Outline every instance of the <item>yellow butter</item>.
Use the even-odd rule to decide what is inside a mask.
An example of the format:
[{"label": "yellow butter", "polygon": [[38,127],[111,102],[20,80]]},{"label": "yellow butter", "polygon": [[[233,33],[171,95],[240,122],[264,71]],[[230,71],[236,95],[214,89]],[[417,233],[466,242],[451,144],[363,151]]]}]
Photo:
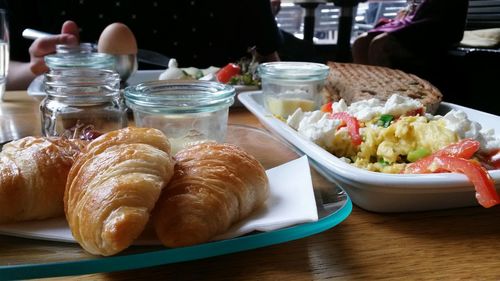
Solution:
[{"label": "yellow butter", "polygon": [[266,100],[267,108],[272,114],[277,115],[282,117],[286,117],[294,113],[296,109],[300,107],[304,111],[311,111],[315,110],[315,104],[313,101],[304,99],[296,98],[289,98],[283,99],[272,97],[267,97]]}]

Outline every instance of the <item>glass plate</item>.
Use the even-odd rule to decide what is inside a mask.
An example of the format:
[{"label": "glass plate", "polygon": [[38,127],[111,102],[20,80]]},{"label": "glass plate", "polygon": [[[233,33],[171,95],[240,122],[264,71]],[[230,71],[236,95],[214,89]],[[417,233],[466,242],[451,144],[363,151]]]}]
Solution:
[{"label": "glass plate", "polygon": [[[319,221],[312,223],[307,223],[268,232],[256,232],[240,237],[182,248],[170,249],[159,246],[133,246],[118,255],[110,257],[99,257],[88,254],[78,245],[74,244],[19,238],[0,235],[0,280],[9,279],[19,279],[75,275],[126,270],[199,259],[254,249],[298,239],[322,232],[335,226],[344,220],[350,213],[352,209],[352,203],[346,193],[338,186],[330,182],[311,168],[312,179],[318,211]],[[239,125],[228,125],[227,142],[237,144],[256,157],[263,165],[267,169],[283,164],[299,157],[297,153],[289,146],[263,130],[251,127]]]}]

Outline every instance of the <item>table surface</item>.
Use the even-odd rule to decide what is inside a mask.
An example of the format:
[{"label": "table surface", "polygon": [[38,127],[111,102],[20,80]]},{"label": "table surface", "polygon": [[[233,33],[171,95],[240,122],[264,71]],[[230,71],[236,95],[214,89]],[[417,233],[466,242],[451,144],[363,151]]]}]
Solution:
[{"label": "table surface", "polygon": [[[350,216],[338,226],[322,233],[294,241],[249,251],[193,261],[128,271],[56,278],[63,280],[103,280],[107,279],[126,280],[156,280],[160,279],[183,280],[343,280],[405,279],[486,280],[500,279],[500,250],[500,208],[485,209],[480,207],[475,207],[429,212],[387,214],[373,213],[355,207]],[[6,101],[0,102],[0,140],[3,141],[28,135],[39,135],[40,129],[38,107],[38,102],[31,98],[24,92],[6,92]],[[230,123],[261,127],[256,118],[243,107],[230,110]],[[28,255],[21,248],[18,255]],[[0,243],[0,260],[1,254],[2,243]]]}]

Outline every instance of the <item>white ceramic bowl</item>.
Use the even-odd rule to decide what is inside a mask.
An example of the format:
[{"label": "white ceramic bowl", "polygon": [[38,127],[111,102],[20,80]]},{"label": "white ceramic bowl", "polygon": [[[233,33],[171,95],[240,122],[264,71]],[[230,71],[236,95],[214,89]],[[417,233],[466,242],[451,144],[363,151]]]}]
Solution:
[{"label": "white ceramic bowl", "polygon": [[[240,94],[239,99],[260,121],[268,129],[287,141],[303,153],[308,155],[312,159],[319,172],[341,185],[348,193],[354,204],[364,209],[377,212],[401,212],[443,209],[478,205],[475,196],[475,189],[465,175],[454,173],[405,175],[397,174],[389,174],[373,172],[358,168],[346,163],[312,142],[303,138],[294,130],[283,122],[277,119],[265,110],[261,92],[249,92]],[[485,128],[492,128],[500,134],[500,117],[468,108],[449,103],[443,102],[438,111],[442,113],[454,108],[464,111],[470,119],[478,122]],[[489,171],[496,184],[496,188],[500,191],[500,170]]]}]

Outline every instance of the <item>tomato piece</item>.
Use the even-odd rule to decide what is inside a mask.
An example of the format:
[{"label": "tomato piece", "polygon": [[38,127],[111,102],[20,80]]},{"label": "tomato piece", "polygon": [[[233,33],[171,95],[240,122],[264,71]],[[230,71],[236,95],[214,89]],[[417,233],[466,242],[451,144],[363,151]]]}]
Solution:
[{"label": "tomato piece", "polygon": [[480,142],[476,140],[470,139],[463,139],[455,143],[451,144],[435,152],[434,155],[442,155],[453,156],[462,158],[469,159],[479,150],[480,146]]},{"label": "tomato piece", "polygon": [[[414,162],[407,165],[404,173],[410,173],[414,174],[423,173],[429,173],[430,166],[433,162],[433,157],[438,156],[448,156],[469,159],[477,152],[480,146],[480,142],[475,140],[469,139],[463,139],[458,142],[451,144],[441,149],[426,157],[420,159]],[[433,172],[440,172],[439,170],[435,171]]]},{"label": "tomato piece", "polygon": [[411,110],[405,113],[404,115],[407,116],[419,116],[417,115],[423,116],[425,112],[424,113],[424,108],[419,108],[417,109]]},{"label": "tomato piece", "polygon": [[492,166],[496,169],[500,169],[500,150],[496,151],[496,152],[489,155],[489,160]]},{"label": "tomato piece", "polygon": [[500,150],[496,150],[489,153],[488,153],[477,155],[482,164],[488,169],[492,169],[492,170],[496,169],[500,169]]},{"label": "tomato piece", "polygon": [[362,143],[362,139],[359,130],[360,127],[359,122],[356,118],[350,115],[346,112],[337,112],[330,115],[329,118],[334,119],[338,119],[344,122],[345,122],[346,126],[347,126],[349,135],[351,139],[351,142],[356,146],[360,145]]},{"label": "tomato piece", "polygon": [[332,111],[332,106],[333,102],[329,102],[327,103],[322,105],[320,109],[321,112],[331,113]]},{"label": "tomato piece", "polygon": [[217,72],[216,77],[218,81],[225,84],[229,82],[231,78],[235,76],[240,74],[241,70],[240,66],[236,64],[232,63],[229,63]]},{"label": "tomato piece", "polygon": [[461,173],[467,176],[474,186],[476,191],[476,199],[478,200],[479,204],[486,208],[494,206],[500,203],[500,198],[496,192],[495,185],[493,180],[485,168],[480,165],[477,161],[442,155],[440,156],[434,156],[432,165],[448,171]]}]

